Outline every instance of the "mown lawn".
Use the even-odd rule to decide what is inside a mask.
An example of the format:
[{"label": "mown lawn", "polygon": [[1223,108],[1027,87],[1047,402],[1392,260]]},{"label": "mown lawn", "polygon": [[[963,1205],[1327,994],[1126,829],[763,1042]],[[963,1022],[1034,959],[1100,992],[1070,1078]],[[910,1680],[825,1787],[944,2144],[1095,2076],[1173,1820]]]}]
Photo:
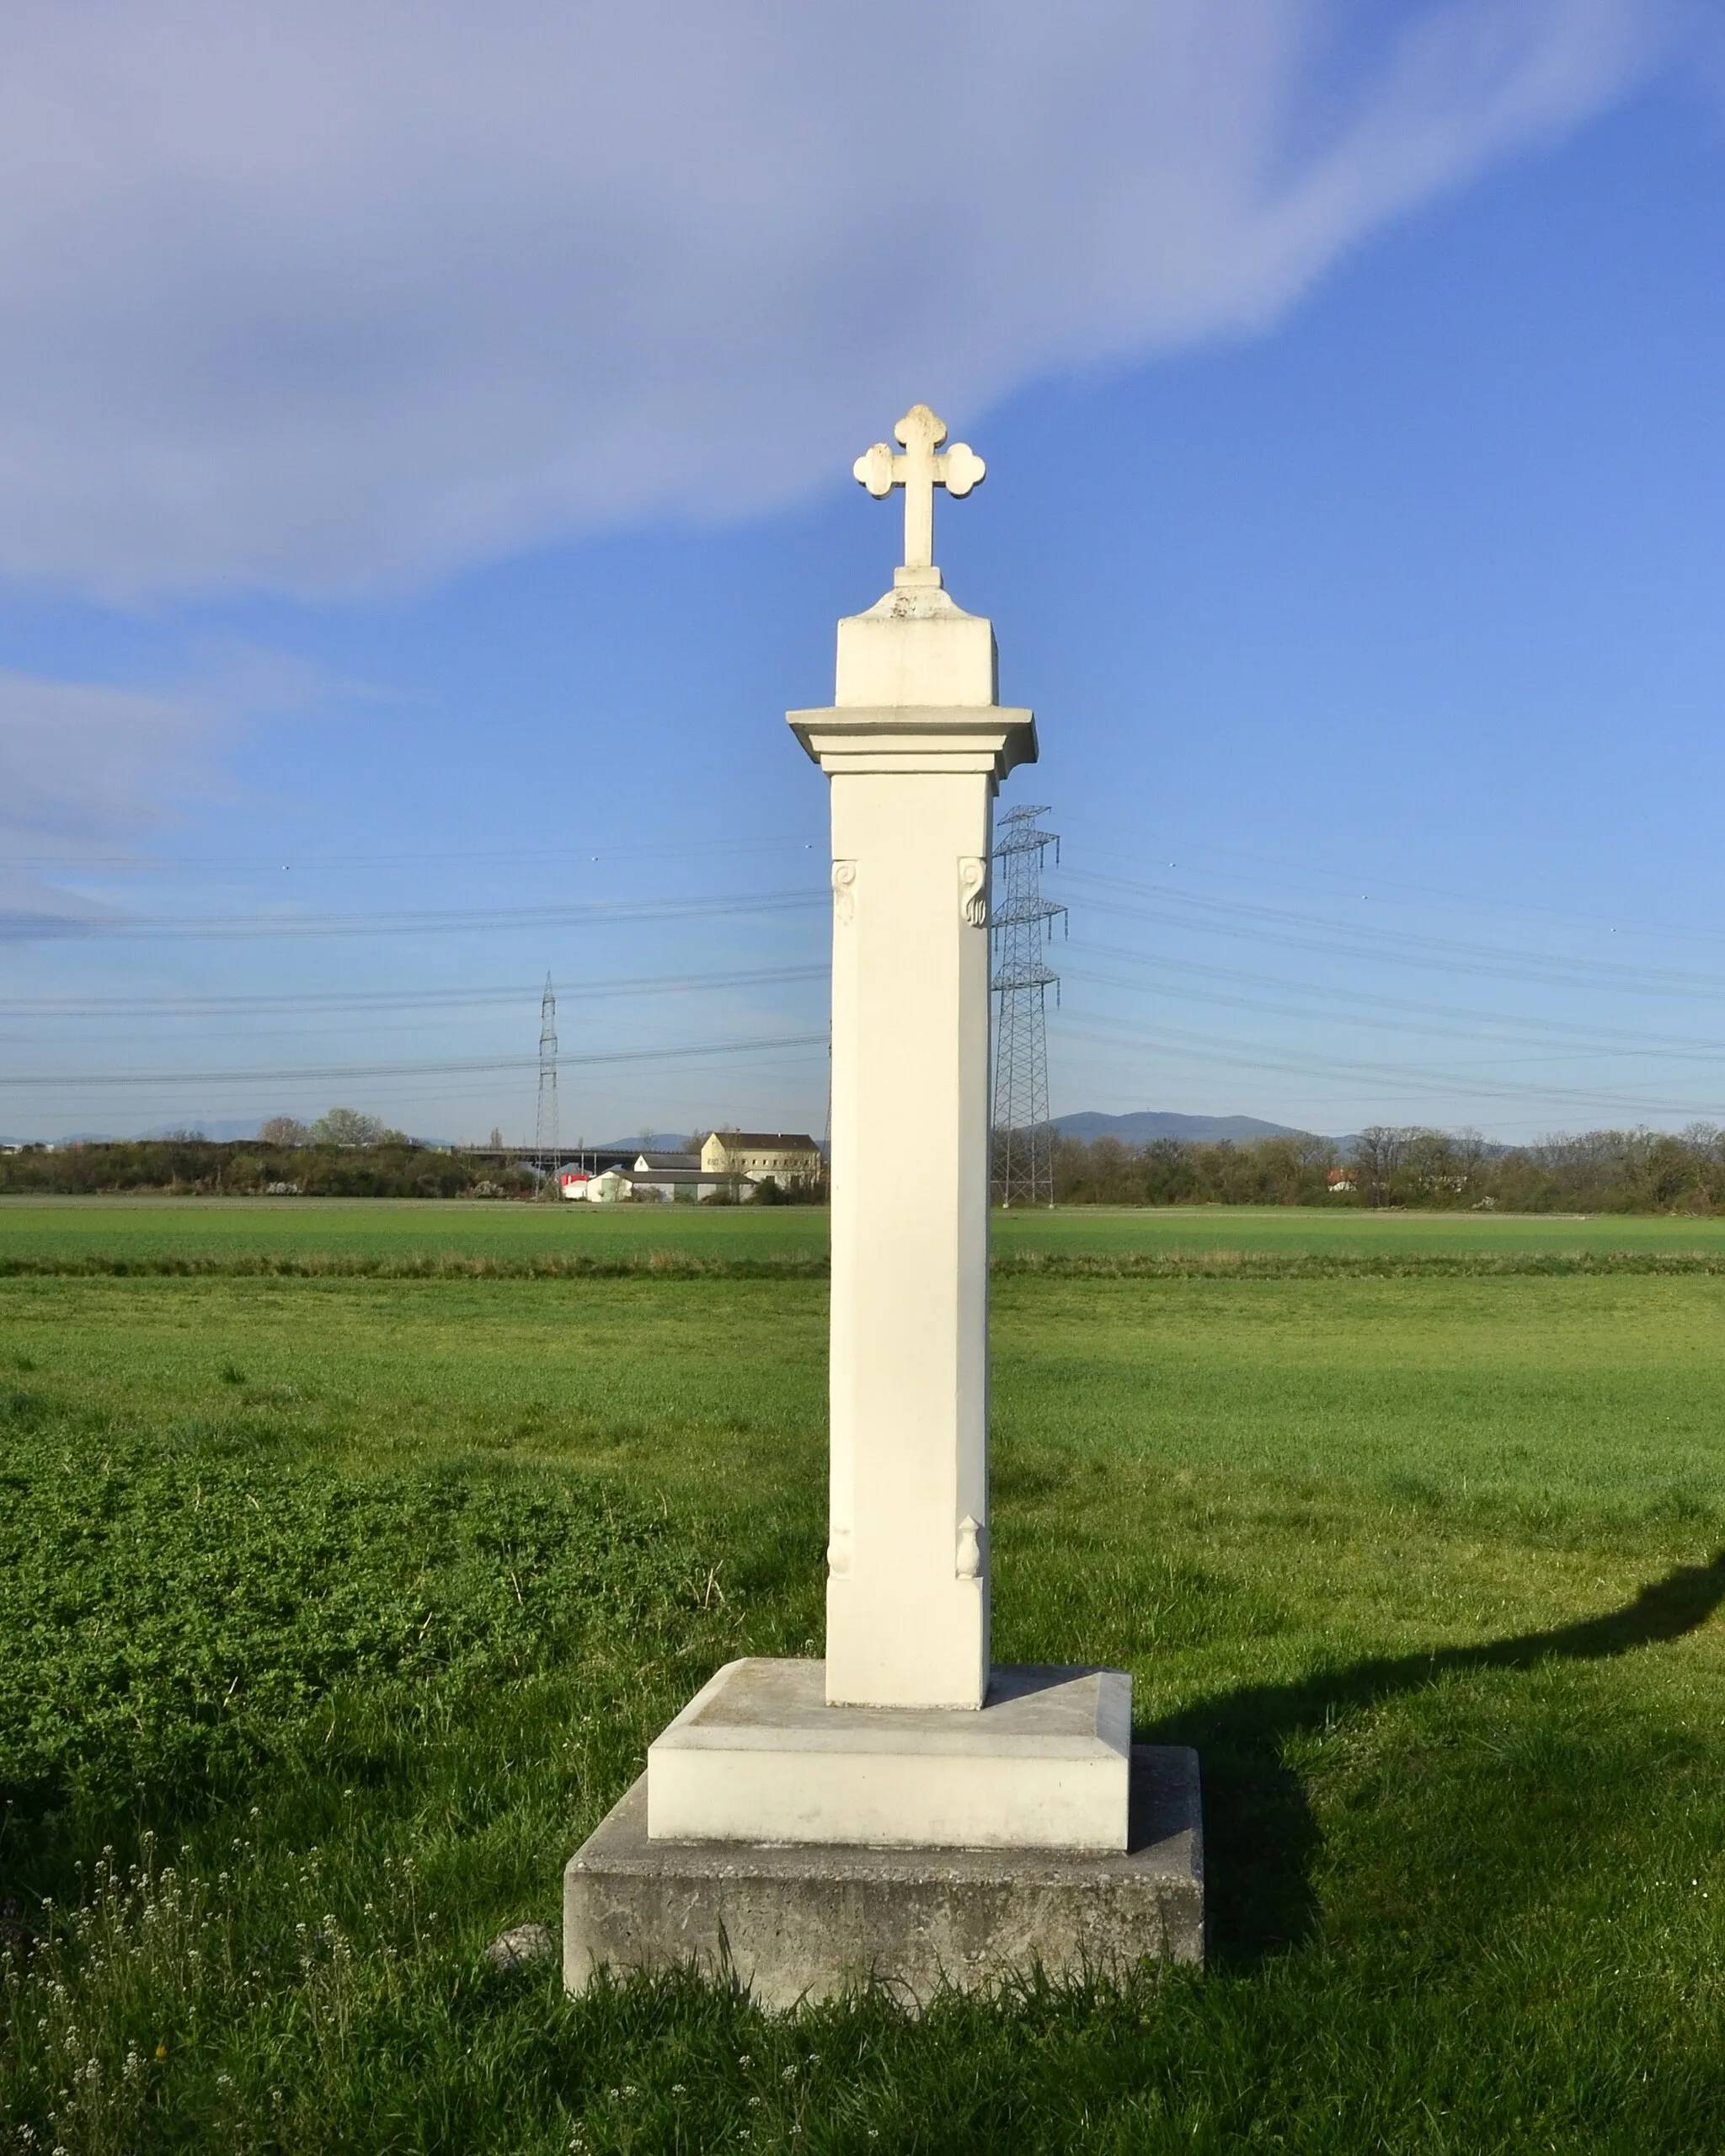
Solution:
[{"label": "mown lawn", "polygon": [[[1205,1773],[1213,1926],[1210,1967],[1103,1992],[1039,1987],[906,2020],[879,1998],[771,2021],[730,1995],[682,1982],[631,1984],[569,2003],[547,1966],[493,1976],[480,1950],[507,1923],[556,1919],[561,1864],[640,1767],[648,1739],[727,1656],[818,1651],[823,1532],[825,1281],[724,1271],[806,1215],[703,1217],[708,1271],[587,1278],[20,1276],[0,1281],[0,1902],[10,1946],[0,2112],[19,2149],[356,2151],[1167,2149],[1691,2151],[1725,2147],[1725,1276],[1582,1272],[1082,1278],[1007,1271],[995,1283],[997,1647],[1004,1659],[1110,1659],[1134,1671],[1140,1734],[1196,1743]],[[353,1251],[433,1211],[521,1236],[558,1233],[527,1208],[328,1207]],[[1057,1215],[1036,1225],[1081,1254],[1126,1216]],[[1654,1226],[1671,1249],[1701,1248],[1706,1224],[1610,1222],[1605,1252]],[[184,1210],[93,1208],[76,1220],[126,1223]],[[3,1208],[0,1256],[16,1247],[21,1210]]]}]

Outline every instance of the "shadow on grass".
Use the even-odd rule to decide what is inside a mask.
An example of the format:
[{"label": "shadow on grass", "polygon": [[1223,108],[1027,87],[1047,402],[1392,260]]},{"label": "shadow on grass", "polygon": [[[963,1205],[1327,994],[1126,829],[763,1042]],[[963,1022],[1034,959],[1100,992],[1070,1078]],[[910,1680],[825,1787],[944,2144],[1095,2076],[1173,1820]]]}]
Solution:
[{"label": "shadow on grass", "polygon": [[1283,1757],[1289,1737],[1323,1730],[1342,1715],[1420,1689],[1445,1677],[1498,1670],[1525,1670],[1546,1661],[1605,1660],[1679,1638],[1698,1629],[1725,1600],[1725,1549],[1705,1565],[1678,1567],[1621,1609],[1568,1624],[1474,1646],[1371,1660],[1287,1684],[1250,1687],[1200,1700],[1142,1733],[1146,1741],[1189,1744],[1199,1750],[1204,1781],[1205,1841],[1210,1883],[1212,1955],[1215,1962],[1242,1968],[1299,1942],[1312,1932],[1317,1910],[1311,1877],[1319,1837],[1304,1788]]}]

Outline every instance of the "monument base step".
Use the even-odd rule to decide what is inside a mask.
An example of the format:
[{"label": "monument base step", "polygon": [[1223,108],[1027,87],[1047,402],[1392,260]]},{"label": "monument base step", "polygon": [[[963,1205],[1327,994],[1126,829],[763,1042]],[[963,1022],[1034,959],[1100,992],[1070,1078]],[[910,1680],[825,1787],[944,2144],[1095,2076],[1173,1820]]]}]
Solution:
[{"label": "monument base step", "polygon": [[1204,1948],[1204,1880],[1199,1757],[1187,1747],[1132,1747],[1129,1846],[1120,1852],[790,1845],[649,1838],[646,1776],[640,1778],[569,1862],[564,1878],[564,1982],[570,1992],[582,1992],[601,1966],[619,1973],[686,1967],[747,1987],[760,2003],[777,2009],[882,1982],[920,2005],[943,1982],[967,1991],[1036,1967],[1055,1975],[1124,1973],[1144,1960],[1201,1963]]},{"label": "monument base step", "polygon": [[750,1657],[723,1666],[648,1750],[649,1831],[654,1840],[947,1848],[1123,1851],[1127,1848],[1132,1683],[1128,1673],[1091,1666],[996,1666],[980,1709],[828,1705],[822,1661]]}]

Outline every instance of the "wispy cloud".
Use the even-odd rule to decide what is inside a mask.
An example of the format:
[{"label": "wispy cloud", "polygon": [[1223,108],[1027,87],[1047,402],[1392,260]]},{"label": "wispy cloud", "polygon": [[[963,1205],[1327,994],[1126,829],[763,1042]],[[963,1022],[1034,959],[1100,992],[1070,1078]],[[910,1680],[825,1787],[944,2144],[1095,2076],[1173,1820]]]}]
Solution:
[{"label": "wispy cloud", "polygon": [[66,883],[81,867],[125,865],[141,841],[172,821],[177,803],[209,791],[211,755],[228,722],[216,700],[0,672],[0,936],[39,935],[66,930],[104,917],[106,907]]},{"label": "wispy cloud", "polygon": [[505,0],[480,10],[448,0],[273,0],[35,3],[10,11],[0,93],[0,573],[131,595],[253,584],[318,592],[421,575],[550,533],[654,514],[750,512],[792,498],[837,468],[913,394],[965,415],[1044,372],[1248,330],[1276,317],[1345,249],[1385,220],[1620,98],[1660,56],[1676,19],[1660,0],[1430,0],[1380,11],[1329,0],[910,0],[704,7],[683,0]]},{"label": "wispy cloud", "polygon": [[337,697],[348,708],[370,693],[363,685],[327,678],[294,658],[251,647],[227,645],[200,653],[196,678],[181,688],[151,690],[99,682],[57,680],[0,669],[0,940],[66,933],[116,918],[105,893],[112,877],[147,865],[151,844],[213,802],[233,805],[240,794],[224,768],[227,753],[243,729],[259,718],[314,715]]}]

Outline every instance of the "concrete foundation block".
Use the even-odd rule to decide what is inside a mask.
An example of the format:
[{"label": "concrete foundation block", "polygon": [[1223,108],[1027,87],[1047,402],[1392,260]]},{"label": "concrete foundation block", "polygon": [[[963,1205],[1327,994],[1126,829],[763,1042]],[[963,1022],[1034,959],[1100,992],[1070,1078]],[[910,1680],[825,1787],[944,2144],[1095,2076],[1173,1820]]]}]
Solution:
[{"label": "concrete foundation block", "polygon": [[1145,1960],[1199,1964],[1204,1953],[1204,1880],[1199,1758],[1186,1747],[1133,1747],[1130,1845],[1123,1853],[675,1842],[648,1837],[646,1776],[639,1779],[568,1864],[564,1888],[564,1977],[569,1991],[583,1991],[601,1966],[619,1972],[686,1966],[746,1986],[761,2004],[779,2009],[879,1982],[921,2004],[943,1982],[969,1991],[1038,1966],[1050,1974],[1124,1973]]}]

